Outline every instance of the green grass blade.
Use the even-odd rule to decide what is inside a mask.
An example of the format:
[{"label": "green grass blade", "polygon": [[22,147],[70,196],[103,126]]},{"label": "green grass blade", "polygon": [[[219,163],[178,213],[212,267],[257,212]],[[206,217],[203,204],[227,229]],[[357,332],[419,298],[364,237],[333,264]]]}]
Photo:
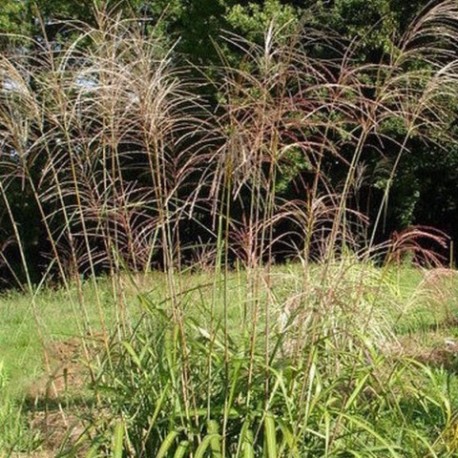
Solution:
[{"label": "green grass blade", "polygon": [[122,344],[123,346],[127,351],[131,357],[133,362],[134,362],[139,369],[143,368],[142,367],[142,364],[140,359],[136,352],[135,351],[132,346],[129,342],[123,341]]},{"label": "green grass blade", "polygon": [[209,420],[208,423],[208,432],[213,436],[210,441],[210,445],[212,453],[212,456],[216,458],[222,458],[221,439],[221,435],[219,434],[217,421],[213,420]]},{"label": "green grass blade", "polygon": [[279,450],[279,454],[281,457],[286,446],[289,451],[289,456],[295,457],[299,458],[295,441],[294,433],[290,429],[285,422],[279,419],[277,423],[279,426],[282,433],[283,439],[282,444]]},{"label": "green grass blade", "polygon": [[203,439],[201,443],[198,447],[195,454],[194,458],[202,458],[204,457],[207,450],[210,446],[215,436],[220,437],[218,438],[222,437],[218,434],[209,434]]},{"label": "green grass blade", "polygon": [[359,394],[363,389],[366,385],[367,380],[370,376],[371,375],[368,371],[368,373],[364,375],[358,383],[345,405],[344,410],[347,411],[352,405],[356,399]]},{"label": "green grass blade", "polygon": [[183,458],[185,455],[188,449],[189,445],[189,441],[182,441],[178,446],[174,455],[174,458]]},{"label": "green grass blade", "polygon": [[265,418],[264,422],[265,430],[266,444],[267,458],[277,458],[278,454],[277,453],[277,446],[275,426],[275,421],[272,415],[268,413]]},{"label": "green grass blade", "polygon": [[166,437],[162,443],[157,454],[156,458],[164,458],[167,454],[169,450],[172,446],[179,433],[176,431],[171,431]]},{"label": "green grass blade", "polygon": [[123,451],[124,449],[123,444],[125,429],[123,421],[119,421],[116,425],[114,430],[113,441],[113,452],[112,457],[115,458],[122,458],[123,456]]}]

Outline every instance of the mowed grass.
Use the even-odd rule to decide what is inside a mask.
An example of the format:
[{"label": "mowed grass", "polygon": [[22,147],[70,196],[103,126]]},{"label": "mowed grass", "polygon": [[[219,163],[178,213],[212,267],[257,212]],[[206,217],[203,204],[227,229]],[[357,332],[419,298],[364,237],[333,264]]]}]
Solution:
[{"label": "mowed grass", "polygon": [[[25,418],[33,402],[43,402],[34,386],[52,378],[53,348],[60,343],[97,341],[97,348],[103,353],[105,344],[110,346],[114,339],[128,341],[135,332],[137,322],[153,308],[165,310],[172,299],[168,294],[171,289],[170,280],[166,274],[154,273],[144,276],[122,274],[117,277],[83,281],[68,288],[44,289],[33,296],[18,292],[4,293],[0,299],[1,322],[0,327],[0,341],[3,383],[2,390],[8,393],[16,408],[16,414],[3,419],[2,434],[9,435],[0,439],[4,445],[11,441],[11,423],[25,435],[30,434],[41,439],[22,443],[21,448],[42,447],[42,432],[26,431],[30,426]],[[457,387],[454,373],[457,368],[458,343],[456,323],[458,315],[458,285],[456,272],[446,269],[422,270],[410,267],[379,268],[352,262],[337,265],[335,272],[327,265],[326,277],[321,278],[322,266],[312,266],[307,269],[314,287],[308,290],[307,296],[336,289],[338,294],[348,293],[350,301],[363,272],[370,286],[364,289],[365,303],[372,309],[359,311],[361,323],[376,327],[368,317],[382,330],[379,336],[372,336],[382,350],[391,355],[400,355],[417,360],[439,374],[439,379]],[[227,273],[185,273],[172,279],[178,292],[176,296],[186,320],[195,323],[195,330],[205,336],[213,329],[226,330],[229,339],[242,339],[249,326],[252,288],[248,273],[242,270],[235,270]],[[273,267],[255,274],[261,278],[254,301],[269,303],[269,324],[271,332],[280,334],[285,324],[304,283],[304,270],[297,264]],[[266,321],[264,316],[257,325],[260,341],[265,330]],[[431,381],[420,372],[416,383],[427,386]],[[18,412],[22,407],[23,413],[21,424],[17,424]],[[83,368],[87,363],[83,354],[78,353]],[[215,343],[221,336],[219,331],[215,330]],[[77,389],[70,394],[76,398],[79,394]],[[269,282],[263,291],[263,282]]]},{"label": "mowed grass", "polygon": [[[63,341],[77,337],[82,337],[82,313],[77,310],[77,290],[46,290],[33,297],[28,294],[17,292],[4,293],[0,297],[0,307],[2,318],[0,325],[0,339],[1,357],[10,387],[19,396],[38,378],[45,372],[45,348],[54,341]],[[84,287],[88,302],[89,320],[94,329],[101,328],[97,311],[90,287]],[[103,316],[107,322],[112,321],[113,310],[107,301]]]},{"label": "mowed grass", "polygon": [[[85,280],[66,288],[62,287],[43,289],[32,295],[21,291],[8,291],[0,294],[0,313],[2,317],[0,324],[0,361],[3,362],[7,385],[14,395],[20,398],[35,381],[46,374],[46,352],[56,343],[79,339],[91,341],[91,338],[110,340],[119,328],[127,331],[133,327],[145,311],[143,298],[158,304],[169,301],[166,274],[157,272],[146,275],[121,274],[117,279],[101,278],[94,280]],[[186,301],[200,303],[201,295],[211,295],[215,281],[211,274],[184,274],[180,279]],[[228,280],[233,284],[231,315],[236,322],[242,312],[238,305],[242,304],[244,296],[242,281],[243,274],[231,273]],[[192,313],[196,316],[205,311],[197,309]],[[221,297],[215,297],[216,303],[221,303]]]}]

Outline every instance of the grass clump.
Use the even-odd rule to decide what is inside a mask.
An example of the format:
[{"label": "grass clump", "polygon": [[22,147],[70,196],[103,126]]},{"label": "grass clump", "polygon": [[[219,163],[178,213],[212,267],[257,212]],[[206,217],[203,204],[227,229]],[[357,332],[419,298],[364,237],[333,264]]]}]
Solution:
[{"label": "grass clump", "polygon": [[[332,267],[345,291],[320,284],[322,268],[317,270],[304,294],[289,285],[290,298],[296,296],[295,309],[289,304],[288,318],[282,322],[274,318],[284,313],[284,302],[270,302],[268,318],[260,305],[255,305],[243,294],[242,304],[231,301],[231,306],[241,311],[258,307],[251,317],[257,315],[257,323],[240,315],[231,317],[225,328],[220,310],[211,319],[211,305],[202,293],[200,307],[185,299],[181,304],[182,316],[177,323],[167,302],[158,303],[140,296],[146,312],[132,335],[111,347],[110,360],[105,361],[96,389],[104,393],[105,405],[110,415],[100,422],[94,421],[90,433],[110,449],[111,435],[106,433],[117,426],[122,429],[125,451],[132,456],[173,456],[182,452],[194,456],[322,456],[433,456],[454,456],[455,446],[449,442],[449,433],[454,424],[454,413],[450,404],[451,389],[456,397],[455,380],[446,386],[443,371],[435,371],[418,362],[399,355],[388,345],[396,340],[392,327],[397,315],[386,316],[382,323],[378,317],[392,298],[384,289],[374,301],[372,289],[378,285],[373,276],[385,274],[367,266],[343,262]],[[281,296],[284,273],[277,274],[279,278],[272,280],[271,296]],[[355,309],[354,283],[356,273],[359,285],[359,308]],[[236,289],[246,287],[245,279],[232,285]],[[318,304],[316,299],[324,292],[329,296]],[[302,270],[296,266],[294,278],[301,278]],[[368,278],[366,284],[361,283],[361,274]]]},{"label": "grass clump", "polygon": [[[425,12],[379,65],[363,65],[353,55],[353,46],[332,34],[304,28],[287,35],[272,23],[261,44],[228,35],[227,46],[240,50],[241,66],[222,65],[216,80],[197,83],[174,65],[174,55],[159,39],[147,40],[133,21],[120,21],[100,14],[96,28],[78,25],[76,41],[57,51],[51,43],[33,43],[31,55],[1,56],[0,68],[9,85],[1,91],[0,108],[1,136],[11,155],[2,158],[0,193],[9,239],[2,253],[3,269],[27,291],[38,339],[45,349],[50,324],[40,301],[45,283],[58,282],[63,286],[62,314],[68,308],[76,319],[74,327],[93,395],[81,411],[83,428],[73,445],[68,436],[59,448],[61,456],[83,453],[93,456],[202,456],[451,457],[456,454],[455,380],[404,352],[399,336],[409,332],[407,313],[419,311],[417,297],[429,304],[433,281],[426,280],[412,294],[401,287],[394,268],[408,257],[417,264],[438,265],[440,257],[420,241],[446,249],[446,236],[431,230],[415,227],[394,235],[389,243],[375,244],[401,157],[409,152],[410,141],[445,135],[454,111],[449,102],[456,94],[456,65],[443,64],[457,46],[455,2],[444,1]],[[376,211],[366,216],[359,208],[366,161],[380,160],[379,150],[394,150],[392,166],[378,185],[382,190]],[[26,233],[25,215],[33,215],[48,255],[40,256]],[[48,357],[47,366],[58,412],[71,405],[66,392],[68,370],[63,369],[65,396],[59,394]],[[436,320],[451,323],[456,295],[449,293]],[[210,86],[218,103],[214,106],[202,96]],[[276,267],[275,256],[292,264]],[[33,272],[35,255],[43,272]],[[164,273],[150,274],[154,264]],[[323,47],[334,56],[323,58]]]}]

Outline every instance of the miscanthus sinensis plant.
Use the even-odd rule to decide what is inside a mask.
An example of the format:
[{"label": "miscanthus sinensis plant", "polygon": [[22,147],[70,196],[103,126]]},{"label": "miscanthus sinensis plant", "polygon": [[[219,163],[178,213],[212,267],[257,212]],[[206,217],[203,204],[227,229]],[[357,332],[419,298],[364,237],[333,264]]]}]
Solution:
[{"label": "miscanthus sinensis plant", "polygon": [[[139,290],[138,299],[145,312],[137,324],[130,322],[120,293],[118,326],[113,333],[102,327],[106,357],[90,368],[97,407],[89,415],[84,438],[92,442],[91,456],[300,456],[452,456],[456,453],[455,416],[441,378],[422,365],[391,354],[389,343],[395,340],[393,316],[403,310],[384,290],[385,270],[372,266],[384,256],[395,257],[399,244],[375,245],[375,233],[381,223],[400,158],[409,152],[409,139],[447,134],[457,88],[456,43],[457,6],[449,0],[425,10],[380,64],[362,64],[355,59],[358,43],[347,43],[332,33],[304,27],[292,34],[272,24],[258,44],[228,34],[227,47],[238,50],[240,61],[236,66],[222,54],[222,64],[211,81],[196,81],[188,70],[175,67],[174,54],[158,37],[146,38],[134,22],[100,16],[97,27],[75,24],[75,40],[62,50],[49,43],[31,43],[25,51],[1,56],[0,134],[3,147],[0,188],[3,216],[10,233],[3,250],[4,268],[34,291],[29,247],[20,211],[31,207],[48,255],[40,285],[51,275],[81,288],[81,273],[94,281],[101,271],[109,272],[117,290],[120,270],[148,273],[155,262],[165,274],[161,301]],[[367,216],[350,203],[363,184],[366,155],[390,147],[392,165],[385,178],[381,202],[370,227]],[[88,305],[80,294],[81,334],[90,336],[95,332],[86,319]],[[296,260],[288,272],[273,265],[277,254]],[[292,182],[301,188],[294,199],[286,199],[282,190]],[[212,86],[219,106],[205,102],[203,86]],[[339,167],[341,178],[336,184],[328,170]],[[17,260],[14,265],[6,254],[12,246]],[[95,298],[103,322],[100,290]],[[192,278],[188,271],[207,272]]]}]

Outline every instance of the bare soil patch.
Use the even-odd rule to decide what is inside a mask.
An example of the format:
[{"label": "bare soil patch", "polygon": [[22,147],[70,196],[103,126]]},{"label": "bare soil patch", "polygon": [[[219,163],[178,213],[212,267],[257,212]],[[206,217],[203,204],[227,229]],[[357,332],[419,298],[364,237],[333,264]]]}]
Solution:
[{"label": "bare soil patch", "polygon": [[[29,387],[26,398],[26,404],[29,410],[28,416],[30,428],[39,434],[42,441],[41,452],[30,456],[43,457],[54,456],[59,451],[75,444],[84,432],[85,428],[82,419],[90,406],[90,401],[87,388],[91,378],[88,362],[87,348],[85,351],[83,340],[77,338],[51,343],[46,350],[44,358],[44,365],[48,367],[48,373],[39,378]],[[97,350],[93,347],[90,353],[90,357],[96,357]]]}]

